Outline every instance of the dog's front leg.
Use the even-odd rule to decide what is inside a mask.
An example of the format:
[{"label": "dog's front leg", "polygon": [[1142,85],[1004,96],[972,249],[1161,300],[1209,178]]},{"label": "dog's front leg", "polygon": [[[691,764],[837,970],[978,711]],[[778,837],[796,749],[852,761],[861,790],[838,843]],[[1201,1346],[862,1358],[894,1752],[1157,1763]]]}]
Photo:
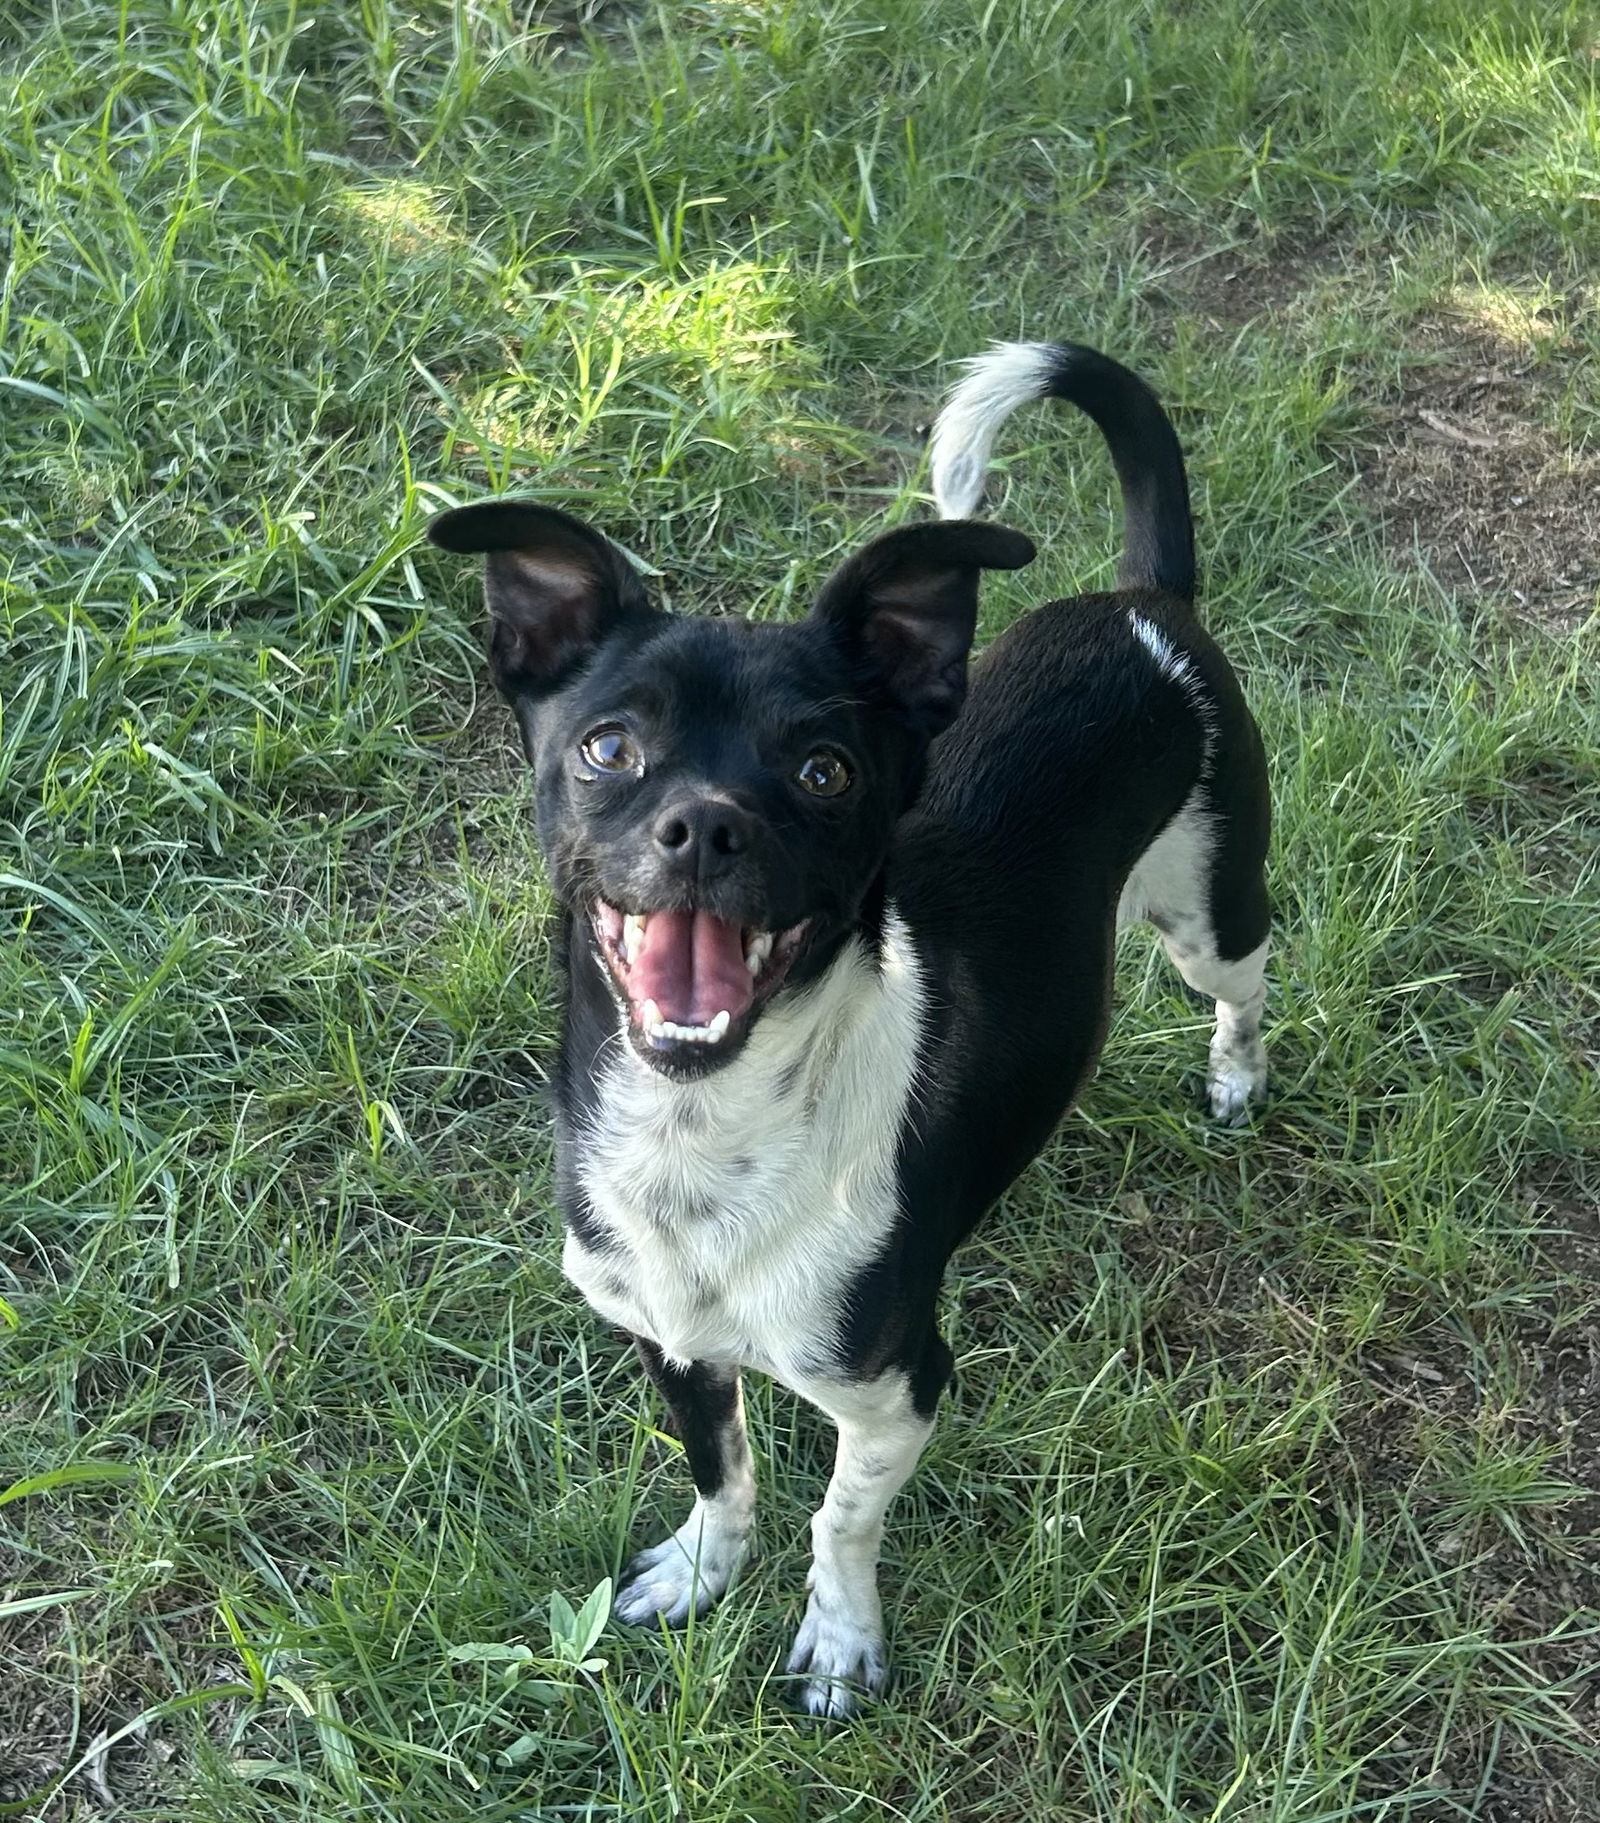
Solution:
[{"label": "dog's front leg", "polygon": [[887,1679],[887,1660],[876,1570],[887,1508],[912,1472],[933,1429],[933,1415],[919,1411],[908,1375],[897,1370],[865,1383],[828,1381],[797,1388],[829,1415],[839,1428],[834,1472],[822,1505],[812,1518],[813,1562],[808,1578],[809,1603],[786,1668],[805,1677],[794,1696],[799,1706],[814,1715],[839,1718],[855,1713],[854,1688],[877,1692]]},{"label": "dog's front leg", "polygon": [[687,1520],[667,1539],[638,1555],[625,1569],[614,1607],[618,1618],[636,1624],[682,1624],[691,1613],[704,1613],[727,1589],[748,1555],[755,1504],[753,1465],[745,1428],[740,1380],[737,1368],[700,1362],[681,1367],[667,1360],[655,1343],[636,1337],[639,1357],[673,1414],[697,1490],[696,1502]]}]

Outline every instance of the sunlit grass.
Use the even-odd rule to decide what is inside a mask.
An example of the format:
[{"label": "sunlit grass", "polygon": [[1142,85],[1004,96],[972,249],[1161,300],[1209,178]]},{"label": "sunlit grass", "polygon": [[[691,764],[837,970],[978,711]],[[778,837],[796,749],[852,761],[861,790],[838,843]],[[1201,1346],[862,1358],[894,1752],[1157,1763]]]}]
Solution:
[{"label": "sunlit grass", "polygon": [[1454,286],[1446,296],[1450,314],[1472,330],[1519,353],[1544,352],[1561,333],[1560,300],[1549,287],[1516,287],[1509,284],[1475,284]]},{"label": "sunlit grass", "polygon": [[349,187],[337,193],[333,203],[364,233],[384,248],[406,256],[462,247],[464,237],[452,227],[441,192],[419,181],[389,177],[360,187]]},{"label": "sunlit grass", "polygon": [[[1572,461],[1592,436],[1597,169],[1591,20],[1576,6],[1401,5],[825,4],[567,7],[159,8],[32,10],[4,56],[0,175],[14,199],[0,313],[0,1496],[0,1798],[46,1815],[52,1777],[151,1819],[834,1818],[1261,1823],[1494,1816],[1502,1795],[1560,1823],[1594,1812],[1580,1680],[1594,1658],[1593,1448],[1575,1417],[1593,1338],[1600,731],[1591,631],[1565,639],[1392,562],[1369,501],[1397,401],[1451,333],[1536,363]],[[677,1641],[604,1630],[584,1671],[564,1617],[685,1501],[686,1471],[627,1355],[562,1285],[550,1202],[547,1091],[556,1020],[527,782],[482,678],[475,581],[419,541],[438,505],[515,488],[586,514],[629,546],[673,606],[794,615],[841,552],[917,503],[920,434],[956,357],[1018,333],[1097,340],[1152,375],[1190,449],[1210,621],[1240,666],[1270,743],[1278,808],[1272,1104],[1249,1132],[1216,1132],[1198,1110],[1206,1019],[1141,936],[1123,940],[1120,1002],[1100,1080],[964,1256],[945,1302],[961,1388],[891,1529],[884,1576],[900,1684],[866,1725],[815,1735],[785,1716],[779,1667],[800,1603],[806,1517],[827,1473],[826,1427],[763,1383],[749,1389],[764,1486],[763,1558],[724,1607]],[[983,638],[1044,596],[1108,581],[1119,539],[1108,463],[1085,427],[1041,408],[1009,431],[989,504],[1042,542],[1036,568],[986,590]]]}]

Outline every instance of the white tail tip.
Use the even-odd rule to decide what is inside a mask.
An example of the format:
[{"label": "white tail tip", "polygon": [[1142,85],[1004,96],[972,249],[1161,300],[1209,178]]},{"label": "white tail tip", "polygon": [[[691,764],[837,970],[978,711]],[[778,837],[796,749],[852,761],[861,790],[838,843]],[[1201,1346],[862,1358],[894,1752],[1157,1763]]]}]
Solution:
[{"label": "white tail tip", "polygon": [[989,457],[998,428],[1020,407],[1046,395],[1060,358],[1059,350],[1047,343],[997,343],[988,351],[965,362],[965,374],[951,392],[935,424],[930,440],[931,483],[940,517],[950,519],[971,517],[980,505]]}]

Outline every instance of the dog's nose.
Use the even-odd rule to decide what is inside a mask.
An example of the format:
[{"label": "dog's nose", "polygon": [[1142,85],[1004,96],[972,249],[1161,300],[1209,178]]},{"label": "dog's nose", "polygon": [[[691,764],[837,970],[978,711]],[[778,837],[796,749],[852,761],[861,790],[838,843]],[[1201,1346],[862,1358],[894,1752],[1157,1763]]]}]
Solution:
[{"label": "dog's nose", "polygon": [[682,802],[664,811],[657,820],[653,834],[658,853],[675,868],[702,878],[726,871],[750,847],[754,830],[750,816],[728,800],[707,798]]}]

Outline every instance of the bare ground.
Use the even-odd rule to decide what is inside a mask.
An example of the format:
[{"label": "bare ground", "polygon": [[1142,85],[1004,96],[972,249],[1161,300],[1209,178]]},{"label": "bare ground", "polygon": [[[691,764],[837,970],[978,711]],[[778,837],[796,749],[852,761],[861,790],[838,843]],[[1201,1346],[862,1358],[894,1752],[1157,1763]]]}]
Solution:
[{"label": "bare ground", "polygon": [[[1440,297],[1404,328],[1403,379],[1397,391],[1363,397],[1371,429],[1356,453],[1361,498],[1376,513],[1397,564],[1425,568],[1452,594],[1496,598],[1553,631],[1569,632],[1590,621],[1600,586],[1600,454],[1562,434],[1563,396],[1594,390],[1594,364],[1579,335],[1593,307],[1587,291],[1550,282],[1538,288],[1549,295],[1527,306],[1486,293]],[[1156,296],[1222,332],[1289,319],[1310,295],[1334,282],[1362,279],[1361,258],[1331,242],[1285,249],[1264,258],[1244,251],[1198,252],[1180,236],[1156,232],[1147,245],[1166,272]]]}]

